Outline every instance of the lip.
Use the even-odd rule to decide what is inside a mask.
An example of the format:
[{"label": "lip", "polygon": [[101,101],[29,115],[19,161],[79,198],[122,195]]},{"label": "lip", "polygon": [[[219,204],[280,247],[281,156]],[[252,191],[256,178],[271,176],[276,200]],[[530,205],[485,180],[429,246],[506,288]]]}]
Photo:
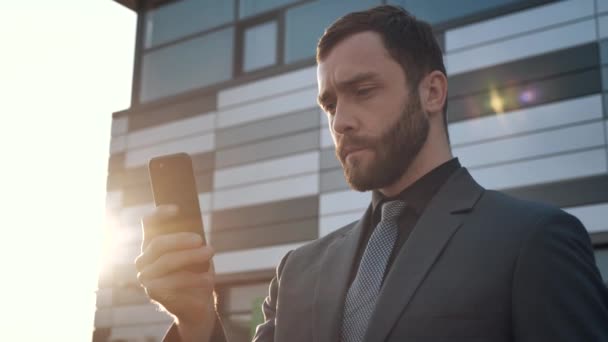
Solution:
[{"label": "lip", "polygon": [[360,147],[356,148],[348,148],[344,150],[342,154],[344,161],[349,155],[368,149],[365,147]]}]

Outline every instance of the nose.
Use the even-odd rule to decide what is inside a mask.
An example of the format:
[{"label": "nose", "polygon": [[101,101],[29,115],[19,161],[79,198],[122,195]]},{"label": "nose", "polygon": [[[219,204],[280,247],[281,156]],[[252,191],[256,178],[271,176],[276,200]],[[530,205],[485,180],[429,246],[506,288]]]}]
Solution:
[{"label": "nose", "polygon": [[331,119],[331,128],[334,134],[342,135],[351,133],[357,129],[357,121],[355,116],[344,104],[340,104],[336,106],[334,114]]}]

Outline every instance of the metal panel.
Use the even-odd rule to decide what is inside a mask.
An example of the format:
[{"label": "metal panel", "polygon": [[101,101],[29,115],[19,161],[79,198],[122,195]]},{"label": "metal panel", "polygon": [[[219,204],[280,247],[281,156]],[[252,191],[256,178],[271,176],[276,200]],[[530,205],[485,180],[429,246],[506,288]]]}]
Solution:
[{"label": "metal panel", "polygon": [[262,160],[280,157],[313,150],[319,148],[319,129],[305,132],[245,145],[228,149],[220,150],[216,152],[216,167],[221,168],[244,164]]},{"label": "metal panel", "polygon": [[268,139],[272,137],[280,136],[295,132],[300,132],[319,127],[318,116],[318,109],[311,108],[306,110],[287,115],[269,119],[257,121],[243,125],[231,127],[216,131],[216,148],[220,150],[225,148],[260,140]]}]

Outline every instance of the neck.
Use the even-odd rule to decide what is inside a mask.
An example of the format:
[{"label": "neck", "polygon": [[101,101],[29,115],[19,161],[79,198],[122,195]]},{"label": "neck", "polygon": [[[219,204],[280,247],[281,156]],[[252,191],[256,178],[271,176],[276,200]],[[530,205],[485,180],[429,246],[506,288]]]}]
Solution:
[{"label": "neck", "polygon": [[394,197],[400,193],[419,179],[437,167],[453,158],[447,139],[443,133],[439,136],[430,132],[427,140],[412,163],[402,175],[402,176],[389,186],[378,189],[385,197]]}]

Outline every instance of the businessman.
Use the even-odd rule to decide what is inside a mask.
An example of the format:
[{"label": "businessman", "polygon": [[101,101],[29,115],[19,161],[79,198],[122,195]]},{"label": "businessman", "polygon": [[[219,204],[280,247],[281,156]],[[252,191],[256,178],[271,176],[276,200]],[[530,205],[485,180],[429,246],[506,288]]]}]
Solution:
[{"label": "businessman", "polygon": [[[354,341],[563,341],[608,342],[608,293],[598,272],[587,232],[576,218],[553,206],[519,200],[481,187],[450,152],[446,115],[447,78],[441,52],[429,26],[397,7],[381,6],[366,11],[348,14],[329,26],[317,45],[318,102],[327,115],[336,151],[349,185],[357,191],[372,191],[372,201],[359,220],[287,254],[278,266],[263,307],[265,322],[258,327],[254,341]],[[176,319],[165,337],[166,341],[225,341],[221,323],[213,308],[213,272],[191,273],[183,270],[186,266],[210,260],[213,252],[197,235],[182,233],[152,238],[136,261],[139,280],[151,299],[164,307]],[[170,218],[176,208],[164,207],[145,219],[144,225]]]}]

